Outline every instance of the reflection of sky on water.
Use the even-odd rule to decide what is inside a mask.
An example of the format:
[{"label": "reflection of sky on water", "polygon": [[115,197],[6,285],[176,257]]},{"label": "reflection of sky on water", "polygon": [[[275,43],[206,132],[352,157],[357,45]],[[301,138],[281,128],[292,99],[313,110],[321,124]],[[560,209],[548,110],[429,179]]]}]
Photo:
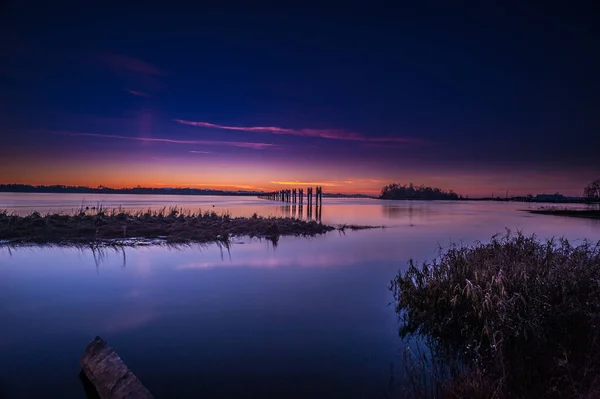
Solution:
[{"label": "reflection of sky on water", "polygon": [[[324,198],[323,205],[318,214],[314,207],[302,206],[250,197],[145,195],[50,194],[36,194],[0,193],[0,208],[24,215],[36,210],[41,213],[56,212],[71,213],[83,206],[101,206],[107,209],[115,209],[119,207],[128,210],[136,211],[149,209],[158,210],[175,206],[194,212],[201,211],[229,212],[233,217],[240,216],[250,217],[255,213],[261,216],[293,217],[318,220],[319,215],[324,223],[343,224],[394,225],[399,223],[406,224],[431,221],[437,224],[444,221],[454,222],[474,217],[480,220],[492,219],[496,217],[508,218],[509,222],[529,215],[522,213],[513,214],[515,210],[537,209],[541,207],[558,206],[554,204],[537,204],[533,203],[473,201],[457,202],[439,201],[435,202],[417,201],[385,201],[370,199],[344,199]],[[560,204],[559,207],[584,208],[589,207],[582,204]],[[544,224],[553,223],[545,220]]]},{"label": "reflection of sky on water", "polygon": [[[391,361],[399,368],[397,323],[387,285],[394,275],[409,259],[424,260],[435,256],[438,244],[444,246],[450,242],[484,240],[508,227],[543,236],[600,239],[599,221],[531,215],[516,210],[528,205],[497,203],[396,203],[336,200],[324,207],[323,219],[335,223],[363,223],[387,225],[385,229],[330,234],[311,239],[283,237],[276,248],[266,241],[238,238],[229,250],[212,246],[127,248],[123,252],[106,250],[101,254],[69,248],[0,248],[0,319],[3,325],[0,335],[0,385],[9,397],[30,397],[48,390],[61,393],[63,397],[82,396],[77,374],[77,360],[88,341],[99,334],[108,340],[157,397],[233,396],[246,393],[288,397],[290,387],[303,397],[335,391],[340,397],[377,396],[387,385]],[[253,211],[278,209],[267,201]],[[30,373],[36,374],[36,384],[27,383]]]}]

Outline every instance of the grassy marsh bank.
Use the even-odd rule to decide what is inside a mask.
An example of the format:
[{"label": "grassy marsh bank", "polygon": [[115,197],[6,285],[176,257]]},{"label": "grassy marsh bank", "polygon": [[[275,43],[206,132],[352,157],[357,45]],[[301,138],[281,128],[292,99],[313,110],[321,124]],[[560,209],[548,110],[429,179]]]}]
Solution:
[{"label": "grassy marsh bank", "polygon": [[583,218],[600,219],[600,209],[560,209],[550,208],[548,209],[529,210],[528,212],[534,214],[552,215],[557,216],[576,217]]},{"label": "grassy marsh bank", "polygon": [[425,351],[407,352],[407,370],[414,397],[461,398],[591,398],[600,396],[600,243],[585,242],[576,247],[564,239],[545,241],[519,234],[495,237],[487,244],[478,243],[470,247],[454,246],[443,252],[433,262],[420,265],[411,262],[407,271],[399,273],[391,285],[400,322],[400,336],[405,339],[412,338],[427,345]]},{"label": "grassy marsh bank", "polygon": [[344,227],[335,227],[311,221],[304,221],[292,218],[260,217],[255,214],[251,217],[232,217],[227,214],[218,214],[214,212],[184,212],[176,208],[163,209],[158,211],[150,211],[128,212],[121,209],[89,211],[82,210],[76,214],[51,214],[41,215],[35,212],[27,216],[12,215],[5,211],[0,212],[0,240],[10,244],[21,243],[48,244],[80,244],[115,239],[137,238],[150,239],[160,239],[170,243],[183,243],[192,242],[196,243],[227,242],[231,237],[244,236],[273,239],[283,236],[316,236],[338,229],[343,231]]}]

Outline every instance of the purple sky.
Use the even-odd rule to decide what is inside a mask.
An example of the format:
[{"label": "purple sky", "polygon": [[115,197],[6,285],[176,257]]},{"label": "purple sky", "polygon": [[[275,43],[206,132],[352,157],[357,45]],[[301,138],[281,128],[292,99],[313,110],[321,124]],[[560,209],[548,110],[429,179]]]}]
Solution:
[{"label": "purple sky", "polygon": [[327,192],[376,194],[385,183],[394,182],[432,185],[472,196],[557,192],[579,196],[585,184],[600,176],[599,55],[593,49],[600,40],[594,9],[548,5],[544,14],[526,6],[509,10],[493,7],[462,11],[447,9],[435,18],[416,8],[359,18],[343,12],[304,15],[244,13],[213,13],[194,10],[164,12],[133,9],[77,11],[77,18],[58,7],[11,2],[0,26],[0,37],[5,46],[0,64],[0,101],[0,183],[101,185],[108,186],[206,187],[242,189],[266,189],[321,184]]}]

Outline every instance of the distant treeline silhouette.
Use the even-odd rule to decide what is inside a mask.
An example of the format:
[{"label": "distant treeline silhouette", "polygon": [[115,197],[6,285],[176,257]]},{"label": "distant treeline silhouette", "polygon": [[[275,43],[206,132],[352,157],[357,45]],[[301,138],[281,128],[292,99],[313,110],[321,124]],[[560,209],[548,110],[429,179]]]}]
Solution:
[{"label": "distant treeline silhouette", "polygon": [[600,179],[598,179],[592,182],[584,188],[584,197],[587,202],[600,202]]},{"label": "distant treeline silhouette", "polygon": [[123,188],[117,189],[100,186],[96,188],[83,186],[49,185],[48,186],[42,185],[8,184],[0,184],[0,192],[38,193],[86,193],[109,194],[142,194],[197,195],[255,195],[260,192],[254,191],[230,191],[207,189],[185,188],[148,188],[139,186],[132,188]]},{"label": "distant treeline silhouette", "polygon": [[451,190],[449,191],[445,191],[439,188],[429,187],[423,185],[419,186],[415,186],[411,183],[408,185],[402,185],[395,183],[384,186],[381,192],[380,199],[403,200],[457,200],[462,198]]}]

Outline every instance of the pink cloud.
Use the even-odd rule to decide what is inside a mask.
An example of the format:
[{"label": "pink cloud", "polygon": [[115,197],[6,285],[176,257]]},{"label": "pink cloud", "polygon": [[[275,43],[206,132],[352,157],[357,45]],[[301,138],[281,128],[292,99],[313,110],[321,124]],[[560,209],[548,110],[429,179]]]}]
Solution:
[{"label": "pink cloud", "polygon": [[338,140],[373,142],[381,143],[385,142],[392,143],[419,143],[423,141],[414,138],[394,137],[368,137],[356,132],[349,131],[338,129],[296,129],[277,127],[265,127],[259,126],[251,127],[233,126],[219,125],[206,122],[175,119],[174,121],[181,124],[199,127],[238,131],[275,134],[282,135],[292,135],[306,137],[311,137]]},{"label": "pink cloud", "polygon": [[134,72],[149,75],[160,75],[161,71],[156,67],[140,59],[122,54],[108,53],[98,55],[97,59],[108,67],[109,69],[118,74],[122,74],[126,72]]},{"label": "pink cloud", "polygon": [[185,184],[185,186],[192,187],[211,188],[215,187],[230,188],[234,188],[250,190],[261,190],[265,191],[265,189],[253,186],[248,185],[226,184],[221,184],[211,183],[199,184],[192,183],[188,184]]},{"label": "pink cloud", "polygon": [[202,145],[215,146],[223,146],[254,149],[261,150],[276,147],[276,145],[267,143],[255,142],[218,141],[204,140],[184,140],[163,138],[137,137],[133,137],[117,135],[111,135],[91,133],[79,132],[51,131],[45,130],[38,130],[38,132],[61,135],[84,137],[94,137],[114,139],[147,142],[156,142],[176,144]]},{"label": "pink cloud", "polygon": [[330,187],[339,186],[341,182],[333,181],[327,181],[323,182],[313,181],[271,181],[272,184],[285,185],[301,185],[299,186],[307,185],[311,186],[313,185],[326,186]]},{"label": "pink cloud", "polygon": [[335,180],[313,181],[301,181],[297,180],[283,181],[271,181],[272,184],[285,185],[316,185],[333,187],[353,184],[376,183],[387,183],[387,180],[373,179],[353,178],[349,178],[344,180]]},{"label": "pink cloud", "polygon": [[124,91],[135,96],[148,98],[152,98],[155,97],[147,93],[130,89],[124,89]]},{"label": "pink cloud", "polygon": [[358,183],[387,183],[390,181],[388,180],[377,179],[369,178],[352,178],[352,181]]}]

